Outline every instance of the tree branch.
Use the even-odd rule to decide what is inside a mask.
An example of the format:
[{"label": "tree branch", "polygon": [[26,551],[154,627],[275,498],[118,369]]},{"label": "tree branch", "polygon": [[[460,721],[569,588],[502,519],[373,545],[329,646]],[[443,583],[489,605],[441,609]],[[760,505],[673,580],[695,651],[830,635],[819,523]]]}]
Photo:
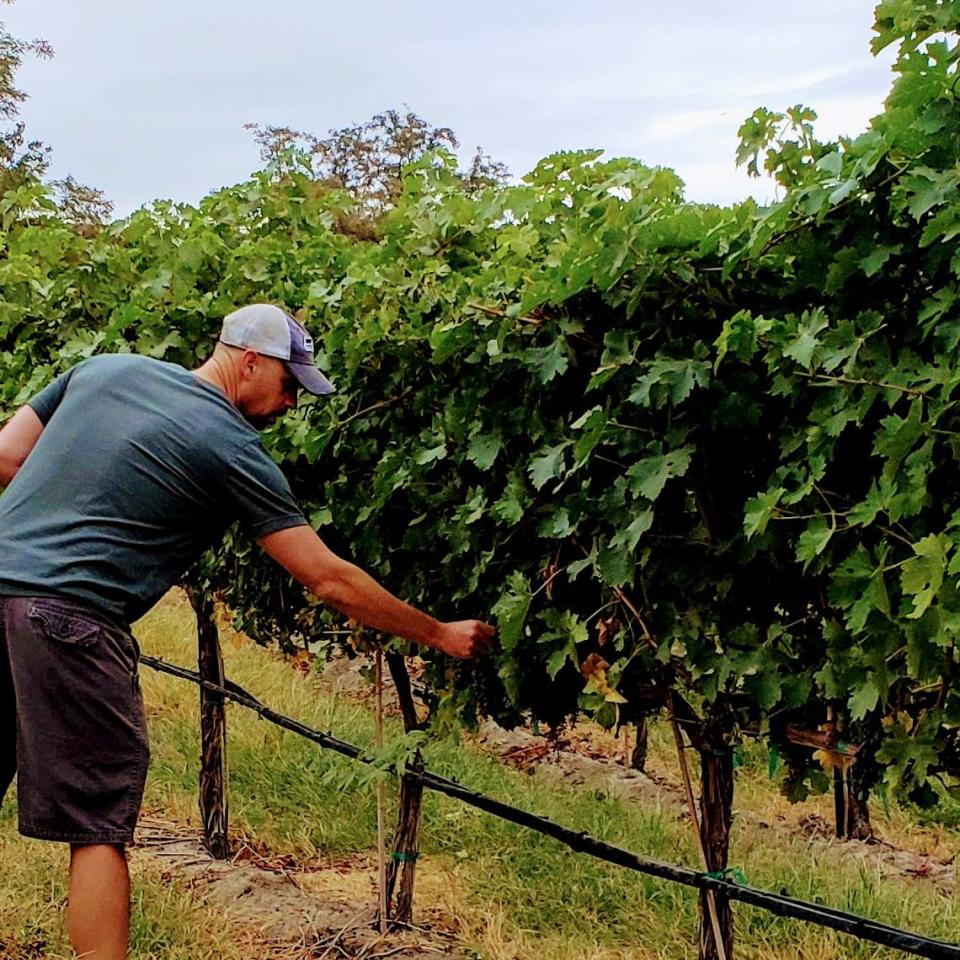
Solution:
[{"label": "tree branch", "polygon": [[335,423],[333,429],[340,429],[354,420],[371,412],[391,405],[405,398],[413,389],[408,387],[399,394],[385,400],[379,401],[364,408]]}]

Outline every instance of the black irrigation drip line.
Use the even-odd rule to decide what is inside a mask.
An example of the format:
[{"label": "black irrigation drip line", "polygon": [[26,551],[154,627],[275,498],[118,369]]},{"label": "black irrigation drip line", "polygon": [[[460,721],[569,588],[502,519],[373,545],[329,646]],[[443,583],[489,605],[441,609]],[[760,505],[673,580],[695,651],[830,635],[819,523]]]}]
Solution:
[{"label": "black irrigation drip line", "polygon": [[[469,789],[456,781],[426,771],[415,773],[411,771],[402,775],[419,780],[424,787],[457,799],[500,818],[554,838],[576,852],[651,876],[702,890],[712,890],[730,899],[763,909],[778,916],[796,919],[839,931],[911,954],[936,960],[960,960],[960,946],[924,937],[853,914],[783,895],[771,893],[682,867],[643,857],[590,836]],[[262,718],[344,756],[366,763],[372,763],[359,747],[307,726],[270,709],[241,687],[228,680],[221,686],[203,679],[195,672],[150,656],[143,656],[141,662],[155,670],[188,680],[258,713]]]}]

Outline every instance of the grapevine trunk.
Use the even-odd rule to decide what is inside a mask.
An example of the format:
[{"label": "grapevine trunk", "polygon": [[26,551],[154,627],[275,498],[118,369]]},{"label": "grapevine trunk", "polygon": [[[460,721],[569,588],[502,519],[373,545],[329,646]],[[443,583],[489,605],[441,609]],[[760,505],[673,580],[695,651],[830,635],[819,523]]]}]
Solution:
[{"label": "grapevine trunk", "polygon": [[[728,745],[700,751],[702,787],[700,806],[702,836],[708,871],[718,872],[727,870],[733,794],[733,754]],[[701,892],[699,905],[700,913],[699,960],[720,960],[721,955],[716,946],[705,892]],[[714,899],[726,959],[732,960],[734,924],[729,900],[716,893]]]},{"label": "grapevine trunk", "polygon": [[[201,767],[199,782],[199,804],[205,844],[212,857],[225,860],[229,855],[226,748],[226,719],[225,704],[222,695],[200,687]],[[222,686],[224,682],[224,671],[212,599],[201,589],[186,584],[185,589],[197,618],[199,673],[203,679]]]},{"label": "grapevine trunk", "polygon": [[[418,778],[405,775],[401,781],[397,822],[391,847],[391,856],[387,868],[387,902],[391,921],[395,926],[409,925],[413,918],[413,901],[416,865],[419,850],[418,837],[423,791],[423,786]],[[386,659],[396,689],[406,734],[420,726],[416,711],[408,672],[403,657],[394,653],[388,653]],[[408,769],[417,774],[424,770],[421,754],[418,749]],[[393,894],[399,877],[399,886],[394,901]]]}]

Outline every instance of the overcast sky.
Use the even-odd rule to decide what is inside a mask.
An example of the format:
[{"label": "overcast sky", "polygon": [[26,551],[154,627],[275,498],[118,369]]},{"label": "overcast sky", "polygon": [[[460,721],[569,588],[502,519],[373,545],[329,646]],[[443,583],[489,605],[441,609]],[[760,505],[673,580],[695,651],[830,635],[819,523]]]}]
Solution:
[{"label": "overcast sky", "polygon": [[13,35],[45,38],[55,47],[55,59],[26,64],[18,80],[30,97],[23,111],[29,133],[54,147],[53,176],[70,175],[105,190],[120,216],[157,197],[194,202],[212,189],[244,179],[258,164],[258,153],[245,122],[291,126],[316,133],[362,121],[387,108],[410,108],[432,123],[453,128],[467,157],[478,144],[518,177],[555,149],[597,148],[674,168],[686,182],[689,199],[726,203],[752,194],[770,200],[772,187],[749,180],[734,164],[737,127],[757,105],[780,109],[800,101],[818,111],[821,136],[860,133],[881,107],[891,82],[891,51],[874,60],[869,51],[873,0],[807,0],[801,7],[783,0],[698,0],[610,2],[603,0],[486,0],[482,3],[291,0],[164,0],[20,0],[0,12]]}]

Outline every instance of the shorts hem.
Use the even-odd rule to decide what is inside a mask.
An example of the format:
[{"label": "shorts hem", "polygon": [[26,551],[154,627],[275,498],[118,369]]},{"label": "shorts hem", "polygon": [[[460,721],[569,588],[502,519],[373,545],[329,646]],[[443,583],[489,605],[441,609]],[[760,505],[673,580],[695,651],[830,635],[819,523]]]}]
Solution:
[{"label": "shorts hem", "polygon": [[21,822],[18,826],[18,831],[22,836],[34,839],[87,845],[102,844],[121,844],[128,845],[133,843],[134,831],[103,831],[99,832],[59,830],[34,826]]}]

